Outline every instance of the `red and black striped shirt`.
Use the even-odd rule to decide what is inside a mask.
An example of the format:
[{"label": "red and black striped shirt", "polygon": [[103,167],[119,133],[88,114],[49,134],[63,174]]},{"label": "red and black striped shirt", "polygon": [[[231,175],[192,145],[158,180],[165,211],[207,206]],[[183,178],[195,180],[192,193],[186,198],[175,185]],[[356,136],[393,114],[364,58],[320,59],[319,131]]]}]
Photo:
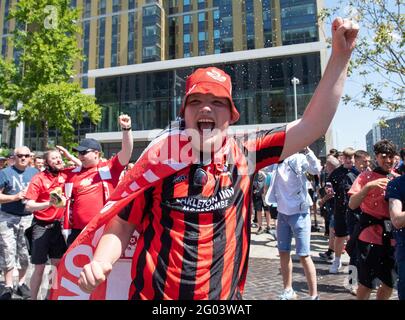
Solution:
[{"label": "red and black striped shirt", "polygon": [[[206,166],[192,165],[164,179],[156,186],[147,190],[141,197],[137,198],[118,215],[122,218],[137,225],[141,225],[141,233],[133,259],[132,280],[130,296],[135,299],[238,299],[242,294],[246,277],[250,236],[250,221],[251,185],[254,173],[266,166],[278,162],[284,145],[285,137],[285,127],[268,131],[261,131],[254,134],[229,139],[229,149],[221,163],[212,163]],[[207,174],[208,180],[204,187],[193,184],[194,174],[200,166]]]}]

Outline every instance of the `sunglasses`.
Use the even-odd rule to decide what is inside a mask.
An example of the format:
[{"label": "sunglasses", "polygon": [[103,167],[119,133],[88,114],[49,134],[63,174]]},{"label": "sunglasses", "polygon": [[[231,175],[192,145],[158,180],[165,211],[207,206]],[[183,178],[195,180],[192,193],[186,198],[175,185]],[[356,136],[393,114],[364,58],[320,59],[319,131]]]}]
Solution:
[{"label": "sunglasses", "polygon": [[194,174],[193,181],[194,186],[201,187],[205,186],[207,184],[208,180],[208,175],[205,170],[204,170],[201,168],[197,168]]},{"label": "sunglasses", "polygon": [[16,154],[16,157],[20,158],[20,159],[24,157],[27,158],[31,157],[31,155],[29,154]]},{"label": "sunglasses", "polygon": [[79,155],[85,155],[90,152],[93,152],[95,150],[90,149],[89,150],[79,151],[78,152]]}]

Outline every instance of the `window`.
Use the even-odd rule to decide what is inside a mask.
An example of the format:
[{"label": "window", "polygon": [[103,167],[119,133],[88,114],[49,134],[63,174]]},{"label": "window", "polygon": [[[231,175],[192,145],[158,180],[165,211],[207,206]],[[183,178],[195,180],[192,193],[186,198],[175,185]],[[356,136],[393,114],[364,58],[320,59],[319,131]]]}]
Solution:
[{"label": "window", "polygon": [[156,53],[156,47],[154,46],[148,46],[150,47],[145,47],[143,50],[143,55],[145,58],[154,56]]},{"label": "window", "polygon": [[134,9],[135,9],[136,5],[136,1],[134,0],[128,0],[128,8],[129,10]]},{"label": "window", "polygon": [[183,18],[183,24],[190,24],[192,21],[192,16],[190,15],[185,15]]},{"label": "window", "polygon": [[157,9],[155,5],[151,6],[145,7],[143,9],[143,15],[146,16],[151,16],[156,14],[157,13]]},{"label": "window", "polygon": [[152,26],[145,26],[144,29],[144,36],[146,36],[147,37],[156,35],[156,26],[154,25]]},{"label": "window", "polygon": [[112,10],[113,12],[117,12],[120,11],[121,7],[121,0],[113,0]]},{"label": "window", "polygon": [[206,40],[206,33],[204,32],[199,32],[198,35],[198,39],[199,41],[203,41]]},{"label": "window", "polygon": [[183,42],[185,43],[189,43],[191,42],[191,38],[190,34],[184,34],[183,38]]},{"label": "window", "polygon": [[100,15],[104,15],[106,12],[106,0],[99,0],[98,7],[98,14]]},{"label": "window", "polygon": [[83,17],[85,18],[89,18],[91,15],[91,0],[85,0],[84,6]]}]

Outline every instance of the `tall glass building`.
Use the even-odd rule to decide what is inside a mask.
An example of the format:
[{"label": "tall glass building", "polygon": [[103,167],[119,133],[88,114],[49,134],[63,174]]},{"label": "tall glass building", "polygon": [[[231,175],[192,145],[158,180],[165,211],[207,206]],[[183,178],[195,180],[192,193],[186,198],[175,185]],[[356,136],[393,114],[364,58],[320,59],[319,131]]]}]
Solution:
[{"label": "tall glass building", "polygon": [[405,114],[400,116],[396,117],[386,120],[386,126],[382,127],[378,124],[373,124],[372,128],[366,135],[366,141],[367,151],[372,155],[374,154],[373,147],[376,142],[382,139],[387,139],[393,142],[398,148],[398,152],[405,147]]},{"label": "tall glass building", "polygon": [[[117,126],[117,115],[123,112],[131,114],[135,139],[135,158],[159,130],[175,118],[180,108],[186,77],[197,68],[212,65],[222,68],[232,76],[235,103],[242,114],[236,128],[272,128],[295,119],[294,92],[291,80],[294,76],[300,80],[297,90],[297,114],[301,116],[321,77],[326,59],[326,44],[317,22],[317,15],[323,4],[322,0],[96,0],[72,0],[71,5],[81,9],[83,32],[79,42],[87,59],[77,65],[77,79],[87,91],[95,95],[103,110],[102,122],[95,128],[89,124],[77,134],[94,137],[102,142],[107,156],[120,149],[120,133]],[[2,17],[6,16],[8,7],[14,0],[2,0],[0,10],[1,39],[6,39],[9,26]],[[319,155],[325,153],[325,143],[320,141],[314,146]],[[2,53],[13,54],[6,44]]]}]

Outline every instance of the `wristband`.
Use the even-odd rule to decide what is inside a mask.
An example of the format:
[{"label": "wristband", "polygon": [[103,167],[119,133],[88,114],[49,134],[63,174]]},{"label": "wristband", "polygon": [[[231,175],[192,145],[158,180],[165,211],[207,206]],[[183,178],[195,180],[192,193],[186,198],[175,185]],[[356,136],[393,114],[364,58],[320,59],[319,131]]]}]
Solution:
[{"label": "wristband", "polygon": [[124,131],[128,131],[132,130],[132,127],[126,127],[128,128],[121,127],[121,130]]}]

